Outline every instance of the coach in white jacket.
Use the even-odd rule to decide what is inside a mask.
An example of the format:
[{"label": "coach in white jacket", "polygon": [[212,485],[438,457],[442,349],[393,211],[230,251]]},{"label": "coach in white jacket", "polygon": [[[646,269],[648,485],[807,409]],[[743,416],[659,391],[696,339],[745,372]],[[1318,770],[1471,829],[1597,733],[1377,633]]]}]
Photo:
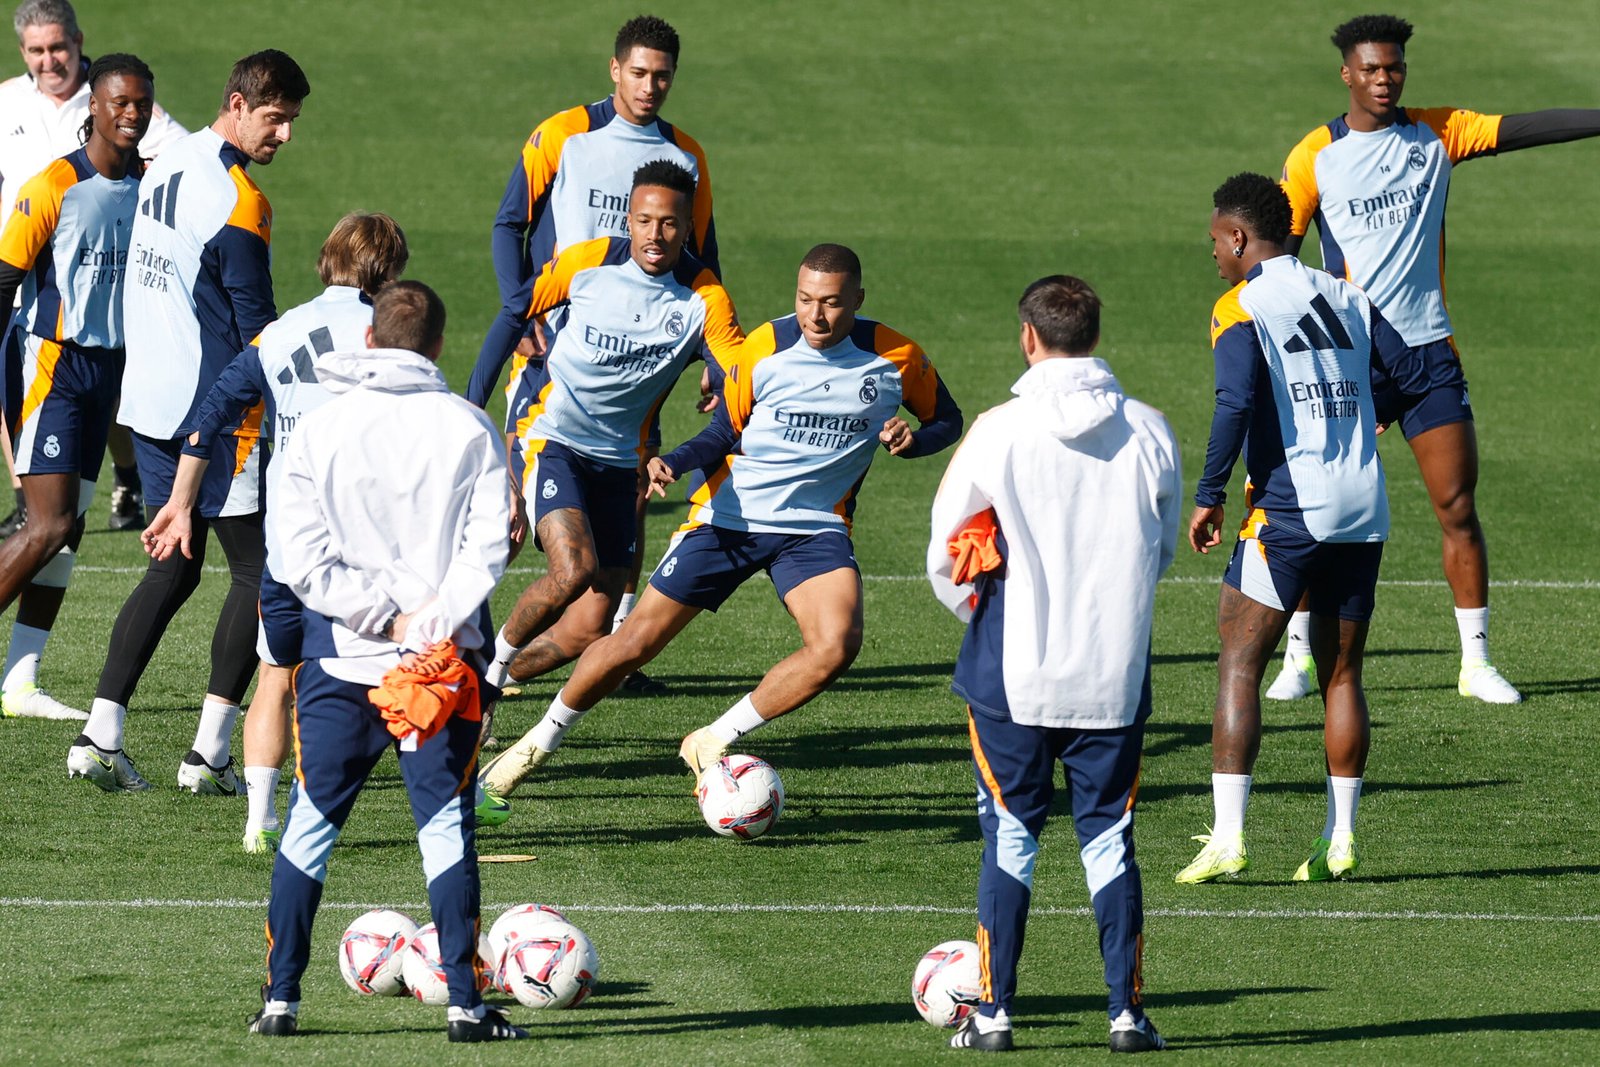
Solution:
[{"label": "coach in white jacket", "polygon": [[934,503],[927,568],[937,596],[969,625],[956,665],[953,690],[967,701],[984,845],[978,899],[982,991],[978,1008],[952,1039],[952,1046],[995,1050],[1012,1048],[1010,1018],[1038,844],[1054,792],[1054,764],[1064,766],[1104,958],[1113,1051],[1143,1051],[1164,1046],[1141,1005],[1142,899],[1131,833],[1144,723],[1151,709],[1149,648],[1156,581],[1173,559],[1179,520],[1181,476],[1177,439],[1159,411],[1125,396],[1106,362],[1090,356],[1099,338],[1099,299],[1081,279],[1054,275],[1030,285],[1020,302],[1021,344],[1029,368],[1013,387],[1016,398],[980,417],[951,461]]},{"label": "coach in white jacket", "polygon": [[466,790],[475,780],[480,711],[473,696],[432,735],[396,741],[367,694],[406,653],[450,638],[481,678],[481,648],[490,628],[486,603],[507,562],[509,517],[506,468],[498,433],[482,412],[451,392],[434,363],[442,346],[444,307],[432,290],[418,282],[391,282],[374,296],[368,351],[326,354],[316,362],[317,378],[335,397],[303,417],[275,463],[284,464],[268,518],[281,551],[279,577],[304,604],[304,661],[296,677],[295,738],[296,780],[273,874],[268,914],[268,982],[251,1031],[276,1036],[296,1033],[300,978],[310,958],[310,935],[330,852],[368,774],[387,748],[395,746],[415,819],[449,997],[448,1026],[450,1041],[482,1041],[527,1036],[482,1003],[475,970],[479,893],[473,804]]}]

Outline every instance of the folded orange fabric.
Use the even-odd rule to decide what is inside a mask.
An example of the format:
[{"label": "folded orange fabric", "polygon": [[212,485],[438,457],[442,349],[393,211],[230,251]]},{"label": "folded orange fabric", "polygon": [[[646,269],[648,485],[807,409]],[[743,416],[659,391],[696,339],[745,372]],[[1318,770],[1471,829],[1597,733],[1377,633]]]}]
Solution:
[{"label": "folded orange fabric", "polygon": [[969,584],[981,575],[999,570],[1005,563],[997,546],[998,522],[994,510],[990,508],[969,518],[966,523],[948,542],[948,550],[954,561],[951,581],[958,585]]},{"label": "folded orange fabric", "polygon": [[368,691],[369,700],[379,709],[391,734],[398,739],[404,739],[413,731],[417,731],[419,744],[425,742],[441,729],[452,716],[460,715],[468,721],[480,721],[479,688],[477,674],[459,658],[454,642],[446,639],[421,652],[408,654],[385,674],[380,686]]}]

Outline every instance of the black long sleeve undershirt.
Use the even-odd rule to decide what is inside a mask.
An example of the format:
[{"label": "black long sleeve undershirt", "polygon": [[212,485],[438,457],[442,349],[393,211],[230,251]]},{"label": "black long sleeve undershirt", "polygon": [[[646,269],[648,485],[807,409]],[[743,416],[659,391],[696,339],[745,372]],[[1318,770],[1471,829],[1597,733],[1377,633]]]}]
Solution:
[{"label": "black long sleeve undershirt", "polygon": [[1600,109],[1580,109],[1566,108],[1544,110],[1528,113],[1503,115],[1500,125],[1495,152],[1500,153],[1600,136]]},{"label": "black long sleeve undershirt", "polygon": [[0,260],[0,338],[4,337],[13,314],[15,297],[28,272],[26,268],[20,268]]}]

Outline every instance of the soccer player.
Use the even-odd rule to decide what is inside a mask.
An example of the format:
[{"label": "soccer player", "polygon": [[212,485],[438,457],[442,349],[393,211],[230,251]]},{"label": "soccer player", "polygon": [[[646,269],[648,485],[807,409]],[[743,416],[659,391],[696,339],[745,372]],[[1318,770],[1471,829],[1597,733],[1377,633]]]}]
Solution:
[{"label": "soccer player", "polygon": [[[431,288],[400,280],[375,296],[367,350],[327,353],[316,360],[317,377],[336,396],[302,418],[282,453],[270,516],[283,580],[306,607],[305,661],[296,674],[295,741],[296,773],[282,845],[274,864],[268,912],[268,981],[250,1031],[276,1037],[297,1033],[301,978],[310,959],[312,929],[331,852],[369,773],[388,748],[396,751],[414,817],[449,995],[446,1024],[451,1042],[504,1040],[528,1036],[482,1002],[476,953],[480,902],[473,807],[463,794],[474,778],[480,727],[480,650],[488,634],[487,599],[507,564],[509,515],[503,447],[488,417],[451,391],[435,364],[442,349],[446,310]],[[398,667],[438,693],[418,693],[395,677]],[[422,708],[431,694],[434,715]]]},{"label": "soccer player", "polygon": [[[635,170],[648,161],[663,159],[678,163],[695,177],[693,224],[686,246],[697,259],[720,277],[709,173],[703,148],[692,138],[660,117],[676,76],[681,42],[674,28],[659,17],[641,16],[626,21],[616,35],[609,71],[614,89],[610,97],[552,115],[533,129],[511,174],[492,231],[495,272],[505,306],[497,320],[501,326],[521,326],[523,306],[513,299],[544,263],[570,245],[602,237],[627,235],[627,207]],[[524,461],[521,445],[550,336],[564,319],[558,308],[547,315],[518,346],[506,390],[508,443],[513,479],[520,483]],[[483,407],[510,352],[486,343],[468,386],[467,398]],[[637,546],[629,579],[616,610],[617,625],[630,609],[642,567],[646,494],[642,488],[636,499]],[[641,691],[661,691],[661,687],[640,675],[628,683]],[[653,425],[645,456],[653,456],[659,446],[659,428]]]},{"label": "soccer player", "polygon": [[[1475,506],[1478,451],[1467,387],[1444,298],[1445,206],[1454,164],[1480,157],[1600,135],[1600,110],[1553,110],[1498,116],[1454,108],[1407,109],[1399,106],[1407,75],[1405,49],[1414,29],[1409,22],[1386,14],[1354,18],[1337,28],[1332,38],[1342,57],[1341,76],[1349,91],[1348,113],[1312,130],[1289,154],[1282,177],[1295,214],[1286,249],[1296,255],[1311,221],[1318,223],[1325,268],[1360,285],[1392,325],[1425,362],[1434,393],[1402,418],[1401,428],[1413,452],[1442,531],[1443,567],[1451,589],[1462,650],[1458,687],[1460,695],[1499,704],[1519,702],[1521,694],[1490,664],[1488,646],[1488,567],[1484,535]],[[1273,696],[1289,700],[1311,689],[1303,612],[1293,625],[1283,675],[1272,686]]]},{"label": "soccer player", "polygon": [[[239,59],[231,73],[216,122],[168,149],[146,174],[133,229],[124,306],[128,344],[120,417],[132,430],[148,507],[165,505],[184,441],[202,401],[226,365],[276,317],[269,263],[272,215],[267,199],[245,170],[251,162],[266,166],[288,140],[310,86],[299,66],[283,52],[268,50]],[[193,517],[195,557],[154,560],[118,615],[88,721],[68,753],[69,776],[83,777],[107,791],[138,791],[150,788],[123,749],[124,720],[131,695],[169,622],[202,578],[206,530],[217,533],[233,577],[212,641],[211,674],[193,747],[178,770],[179,787],[208,795],[235,795],[241,790],[228,749],[239,705],[254,672],[255,613],[265,550],[260,509],[259,416],[256,412],[214,444],[228,460],[209,465]]]},{"label": "soccer player", "polygon": [[[542,375],[523,441],[528,460],[522,490],[532,505],[534,531],[548,561],[548,572],[525,588],[497,636],[489,680],[499,687],[509,675],[519,682],[569,662],[607,632],[635,554],[638,465],[657,411],[686,365],[706,348],[723,367],[731,365],[743,340],[731,299],[713,272],[684,249],[693,225],[694,175],[676,163],[659,159],[636,170],[629,202],[629,237],[605,237],[569,246],[523,286],[518,317],[495,324],[484,349],[509,353],[527,322],[558,307],[566,309],[566,325],[557,333]],[[561,617],[567,621],[560,633],[551,629]]]},{"label": "soccer player", "polygon": [[[81,136],[88,114],[90,89],[87,77],[90,61],[82,54],[83,38],[72,5],[65,0],[25,0],[15,11],[13,21],[27,73],[0,83],[0,115],[6,118],[0,129],[0,222],[9,218],[21,183],[55,159],[75,151],[83,142]],[[141,521],[140,486],[128,431],[113,422],[109,441],[113,459],[110,529],[131,529]],[[152,111],[148,129],[139,142],[139,154],[148,161],[189,132],[157,104]],[[19,508],[0,524],[0,536],[7,536],[27,513],[19,492]],[[5,442],[7,463],[12,463],[8,438]]]},{"label": "soccer player", "polygon": [[[484,770],[485,787],[502,797],[549,757],[575,722],[635,670],[652,660],[702,610],[716,611],[743,581],[765,569],[801,633],[802,647],[768,671],[758,686],[712,723],[684,738],[679,753],[695,776],[722,757],[731,742],[811,700],[845,671],[859,652],[863,625],[860,578],[849,533],[854,497],[880,444],[895,456],[910,458],[936,453],[960,438],[962,415],[920,346],[881,323],[856,316],[865,298],[859,258],[843,245],[826,244],[813,247],[799,266],[795,314],[766,324],[749,336],[727,376],[723,399],[703,433],[648,466],[653,490],[659,493],[687,471],[713,471],[693,496],[689,519],[654,573],[635,610],[612,636],[590,646],[540,722]],[[896,413],[903,405],[923,424],[916,432]]]},{"label": "soccer player", "polygon": [[[215,442],[265,398],[271,455],[283,450],[299,421],[333,395],[317,380],[313,361],[324,352],[361,350],[372,321],[372,295],[403,272],[409,256],[405,234],[388,215],[351,213],[338,221],[321,248],[316,267],[326,290],[317,297],[289,311],[262,331],[217,378],[196,416],[195,429],[185,443],[168,500],[143,534],[150,556],[164,560],[175,551],[192,559],[193,515]],[[243,747],[248,810],[243,842],[246,853],[269,851],[280,837],[274,797],[289,741],[289,712],[292,670],[301,661],[302,607],[277,575],[282,549],[275,545],[270,522],[266,524],[266,568],[261,579],[257,651],[260,661],[257,686],[244,722]],[[266,501],[270,505],[280,473],[280,464],[267,464]]]},{"label": "soccer player", "polygon": [[1189,545],[1201,554],[1220,544],[1226,487],[1242,447],[1247,461],[1246,515],[1221,591],[1218,625],[1221,641],[1213,732],[1214,823],[1199,855],[1175,877],[1188,885],[1238,874],[1249,866],[1242,828],[1261,734],[1260,682],[1294,605],[1306,594],[1311,608],[1310,640],[1325,706],[1327,813],[1322,832],[1293,878],[1316,881],[1349,876],[1359,865],[1353,826],[1369,747],[1369,719],[1362,683],[1362,659],[1389,517],[1382,465],[1376,447],[1378,428],[1432,394],[1422,354],[1407,345],[1357,286],[1303,265],[1284,249],[1292,219],[1290,203],[1277,182],[1245,172],[1216,189],[1210,229],[1218,272],[1233,287],[1215,304],[1211,324],[1216,380],[1215,418],[1188,528]]},{"label": "soccer player", "polygon": [[1144,1013],[1141,992],[1143,925],[1141,878],[1134,856],[1133,822],[1145,722],[1152,711],[1150,645],[1156,582],[1173,560],[1180,516],[1181,468],[1177,438],[1160,412],[1125,395],[1107,363],[1092,355],[1099,339],[1100,300],[1079,278],[1056,275],[1032,283],[1020,300],[1021,344],[1028,369],[1012,388],[1016,398],[983,414],[951,460],[933,504],[927,569],[937,597],[969,626],[955,665],[953,690],[966,701],[984,845],[978,891],[981,1003],[951,1039],[952,1047],[1000,1051],[1012,1048],[1011,1018],[1039,838],[1052,806],[1056,763],[1065,771],[1109,989],[1110,1047],[1115,1053],[1162,1049],[1166,1044]]},{"label": "soccer player", "polygon": [[124,357],[122,302],[127,252],[141,168],[137,148],[154,106],[153,73],[135,56],[114,53],[95,62],[88,75],[91,92],[86,143],[22,184],[12,216],[0,234],[0,338],[7,334],[14,295],[23,295],[14,343],[6,345],[6,377],[21,386],[6,392],[6,425],[16,432],[16,461],[33,519],[0,544],[0,612],[20,599],[8,646],[0,707],[5,715],[77,720],[88,717],[60,703],[37,686],[38,665],[65,594],[83,531],[83,516],[92,500],[121,381]]}]

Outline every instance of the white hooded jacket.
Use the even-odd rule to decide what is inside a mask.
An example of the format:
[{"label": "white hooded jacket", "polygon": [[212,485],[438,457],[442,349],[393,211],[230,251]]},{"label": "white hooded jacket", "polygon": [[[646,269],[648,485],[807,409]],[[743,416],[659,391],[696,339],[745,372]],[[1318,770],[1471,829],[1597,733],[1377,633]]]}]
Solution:
[{"label": "white hooded jacket", "polygon": [[[1016,398],[981,415],[952,458],[933,505],[927,568],[936,596],[969,625],[956,668],[953,688],[978,712],[1032,726],[1111,729],[1129,726],[1148,705],[1149,648],[1156,582],[1173,560],[1181,505],[1181,468],[1177,441],[1164,416],[1154,408],[1125,396],[1107,364],[1096,357],[1048,358],[1035,364],[1012,386]],[[991,507],[996,516],[1004,565],[998,577],[983,576],[976,584],[955,585],[949,543],[973,518]]]},{"label": "white hooded jacket", "polygon": [[509,517],[508,476],[499,435],[483,412],[452,393],[436,365],[417,353],[393,348],[327,353],[315,362],[318,380],[336,396],[303,418],[286,448],[272,460],[283,467],[268,516],[281,550],[281,578],[308,609],[304,651],[334,677],[375,685],[398,660],[402,647],[380,633],[394,612],[414,613],[405,636],[406,649],[420,649],[451,636],[463,652],[482,647],[488,632],[486,604],[507,562]]}]

